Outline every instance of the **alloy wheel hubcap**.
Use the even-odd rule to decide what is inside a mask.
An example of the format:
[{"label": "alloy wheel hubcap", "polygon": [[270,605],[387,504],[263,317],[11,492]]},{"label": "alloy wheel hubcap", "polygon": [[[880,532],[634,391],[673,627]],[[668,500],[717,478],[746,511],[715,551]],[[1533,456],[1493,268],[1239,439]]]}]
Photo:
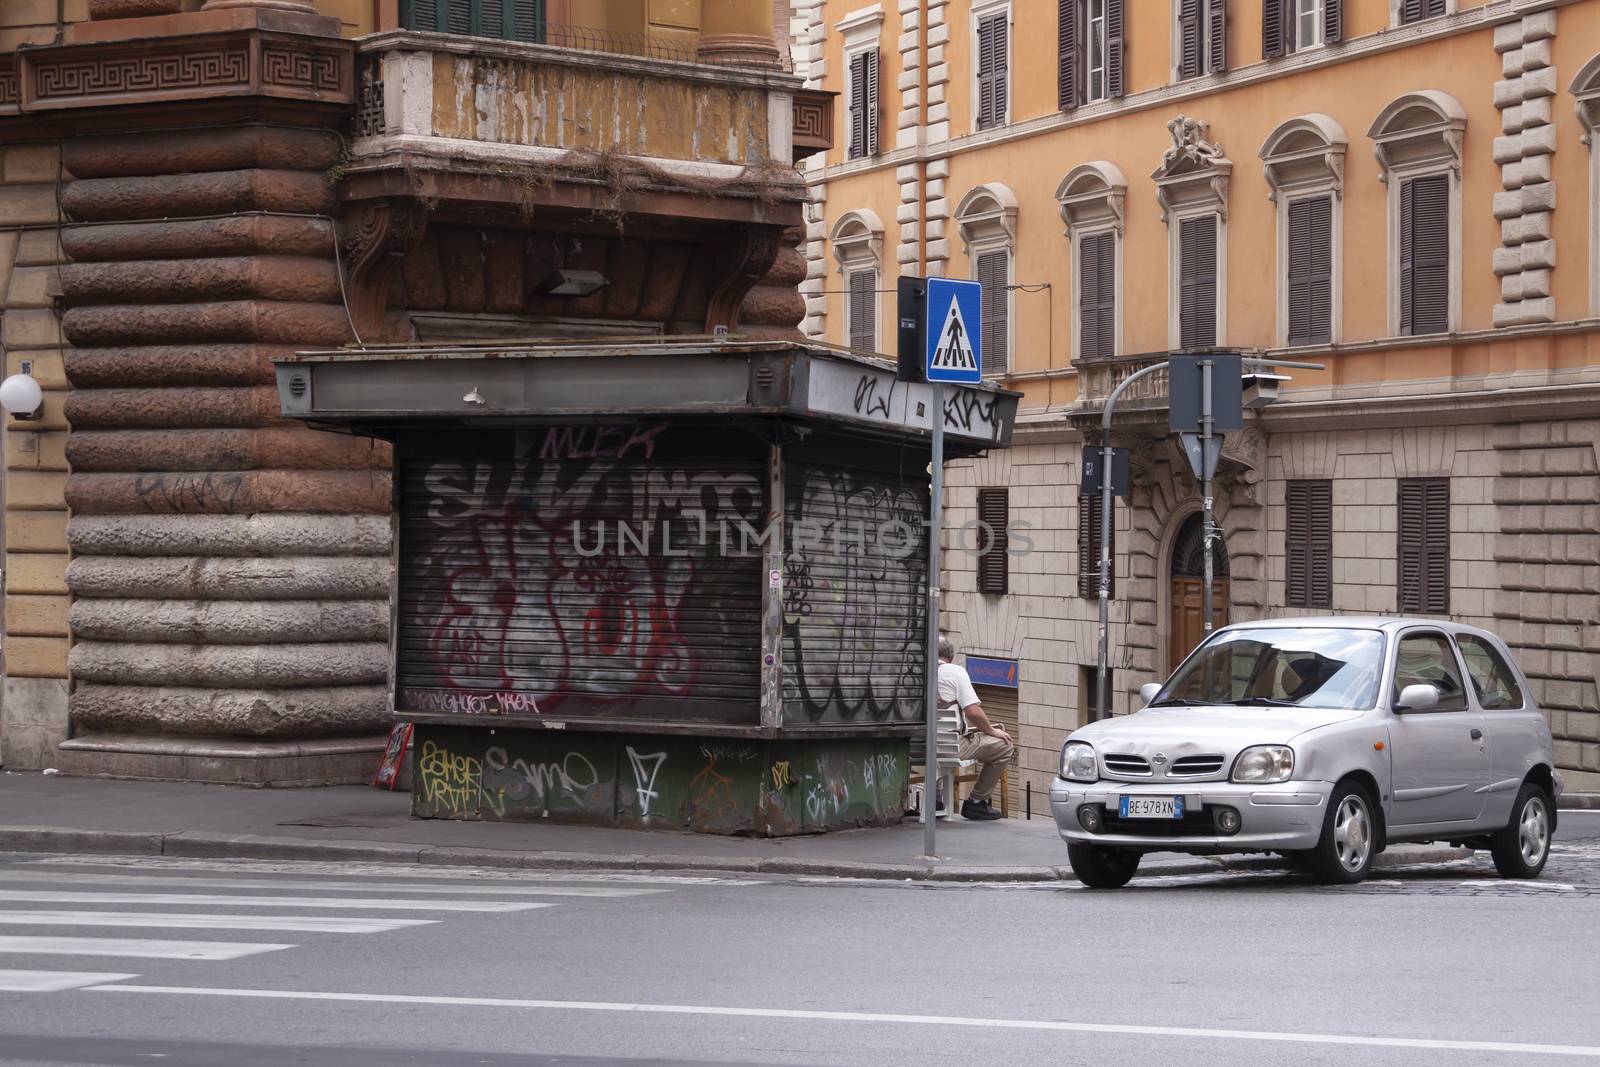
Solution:
[{"label": "alloy wheel hubcap", "polygon": [[1351,795],[1344,798],[1335,814],[1333,839],[1337,856],[1342,866],[1349,871],[1359,871],[1366,863],[1371,847],[1371,823],[1366,806],[1359,796]]},{"label": "alloy wheel hubcap", "polygon": [[1519,823],[1519,847],[1525,864],[1531,867],[1537,865],[1541,861],[1548,846],[1549,827],[1545,803],[1541,797],[1531,797],[1524,806]]}]

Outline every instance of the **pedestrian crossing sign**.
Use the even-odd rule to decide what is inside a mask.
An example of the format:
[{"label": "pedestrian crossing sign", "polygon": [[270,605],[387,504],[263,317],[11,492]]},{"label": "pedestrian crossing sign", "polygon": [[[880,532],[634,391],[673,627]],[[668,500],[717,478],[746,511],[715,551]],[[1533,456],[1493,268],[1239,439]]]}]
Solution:
[{"label": "pedestrian crossing sign", "polygon": [[927,281],[926,378],[930,382],[977,384],[982,378],[981,335],[974,328],[981,324],[981,288],[978,282],[930,277]]}]

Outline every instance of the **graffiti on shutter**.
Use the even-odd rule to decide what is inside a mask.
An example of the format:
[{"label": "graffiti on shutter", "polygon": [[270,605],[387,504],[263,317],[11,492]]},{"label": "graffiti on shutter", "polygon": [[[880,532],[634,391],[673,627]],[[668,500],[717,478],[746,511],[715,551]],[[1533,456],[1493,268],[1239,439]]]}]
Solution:
[{"label": "graffiti on shutter", "polygon": [[927,454],[890,449],[860,454],[798,446],[786,449],[785,506],[788,524],[783,587],[784,639],[784,721],[788,724],[912,723],[921,720],[924,694],[926,538],[924,534],[928,509]]},{"label": "graffiti on shutter", "polygon": [[[515,459],[507,436],[486,438],[468,458],[408,459],[402,466],[397,704],[402,711],[469,714],[558,715],[563,719],[618,718],[756,723],[760,677],[761,534],[765,525],[764,450],[690,428],[635,424],[540,427],[517,432],[526,458]],[[441,447],[474,447],[471,441]]]}]

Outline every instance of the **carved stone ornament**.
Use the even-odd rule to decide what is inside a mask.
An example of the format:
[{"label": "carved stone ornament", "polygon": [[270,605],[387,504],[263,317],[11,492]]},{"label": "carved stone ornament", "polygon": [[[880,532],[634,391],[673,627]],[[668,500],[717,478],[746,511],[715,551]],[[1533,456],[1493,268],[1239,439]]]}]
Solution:
[{"label": "carved stone ornament", "polygon": [[740,229],[711,260],[709,283],[709,295],[704,332],[712,335],[720,326],[731,332],[737,328],[740,307],[745,297],[771,269],[780,251],[780,228],[747,226]]},{"label": "carved stone ornament", "polygon": [[422,240],[428,218],[420,206],[404,201],[374,201],[358,204],[346,215],[343,241],[350,274],[348,289],[349,310],[358,332],[364,337],[375,337],[381,332],[390,286],[406,256]]},{"label": "carved stone ornament", "polygon": [[1243,430],[1230,432],[1225,435],[1222,454],[1223,458],[1232,461],[1253,472],[1259,472],[1263,469],[1264,446],[1264,436],[1260,430],[1254,426],[1246,426]]},{"label": "carved stone ornament", "polygon": [[1170,220],[1170,212],[1181,206],[1194,206],[1216,212],[1225,222],[1227,195],[1232,166],[1221,145],[1207,140],[1209,123],[1180,114],[1167,124],[1174,145],[1164,153],[1161,165],[1151,174],[1157,185],[1157,197],[1162,209],[1164,223]]}]

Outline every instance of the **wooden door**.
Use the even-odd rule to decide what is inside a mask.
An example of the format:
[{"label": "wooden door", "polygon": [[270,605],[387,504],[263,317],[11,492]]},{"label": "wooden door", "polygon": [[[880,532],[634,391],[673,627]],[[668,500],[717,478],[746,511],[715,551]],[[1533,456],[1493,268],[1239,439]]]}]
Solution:
[{"label": "wooden door", "polygon": [[[1204,638],[1203,578],[1175,577],[1172,580],[1169,667],[1174,670],[1182,661]],[[1229,622],[1229,580],[1218,576],[1213,583],[1213,626],[1218,629]]]}]

